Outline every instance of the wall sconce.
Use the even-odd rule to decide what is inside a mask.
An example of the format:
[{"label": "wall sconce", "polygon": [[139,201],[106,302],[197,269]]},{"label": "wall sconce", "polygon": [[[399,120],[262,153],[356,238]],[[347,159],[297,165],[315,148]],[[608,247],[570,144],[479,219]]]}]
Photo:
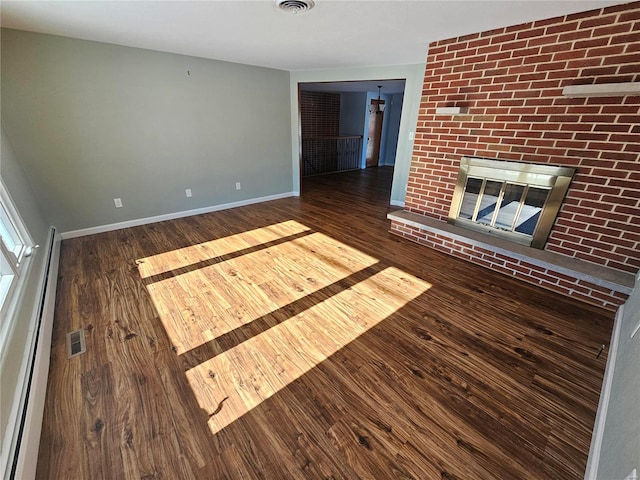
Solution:
[{"label": "wall sconce", "polygon": [[381,101],[381,96],[380,92],[382,87],[381,85],[378,85],[378,94],[377,103],[374,107],[374,105],[370,105],[369,110],[370,113],[380,114],[383,113],[386,105],[380,103]]}]

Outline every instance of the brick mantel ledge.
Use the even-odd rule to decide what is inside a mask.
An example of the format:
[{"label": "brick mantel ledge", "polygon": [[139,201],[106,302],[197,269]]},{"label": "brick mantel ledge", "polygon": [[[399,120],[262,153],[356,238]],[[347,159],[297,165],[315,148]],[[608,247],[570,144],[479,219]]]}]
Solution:
[{"label": "brick mantel ledge", "polygon": [[386,215],[392,222],[391,232],[450,254],[544,287],[600,305],[610,309],[623,303],[625,298],[632,292],[636,280],[633,274],[558,254],[521,245],[493,236],[470,230],[435,219],[408,211],[399,210]]}]

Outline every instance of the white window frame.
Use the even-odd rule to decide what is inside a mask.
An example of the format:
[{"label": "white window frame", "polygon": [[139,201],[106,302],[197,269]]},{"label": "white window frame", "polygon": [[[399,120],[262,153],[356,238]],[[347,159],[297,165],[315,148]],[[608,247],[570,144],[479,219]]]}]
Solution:
[{"label": "white window frame", "polygon": [[24,289],[28,270],[31,263],[29,260],[35,247],[31,237],[3,182],[0,181],[0,347],[1,351],[0,358],[0,366],[3,362],[6,351],[6,345],[13,332],[15,325],[15,315],[21,294]]}]

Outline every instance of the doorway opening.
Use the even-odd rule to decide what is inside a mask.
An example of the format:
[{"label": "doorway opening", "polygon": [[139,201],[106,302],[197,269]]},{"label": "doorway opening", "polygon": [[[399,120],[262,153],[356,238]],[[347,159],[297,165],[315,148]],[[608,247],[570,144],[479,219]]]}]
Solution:
[{"label": "doorway opening", "polygon": [[300,158],[300,179],[312,176],[330,174],[383,166],[391,167],[395,165],[399,131],[404,95],[405,79],[387,80],[305,83],[299,83],[299,108],[300,130],[299,144]]}]

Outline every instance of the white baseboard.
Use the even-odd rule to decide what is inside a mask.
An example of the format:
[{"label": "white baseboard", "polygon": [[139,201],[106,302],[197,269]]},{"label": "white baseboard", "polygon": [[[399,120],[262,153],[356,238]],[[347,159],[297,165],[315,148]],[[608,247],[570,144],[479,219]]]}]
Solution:
[{"label": "white baseboard", "polygon": [[[16,389],[9,424],[4,440],[10,443],[4,446],[7,459],[3,458],[5,469],[3,479],[33,480],[36,474],[36,461],[38,454],[49,368],[51,343],[60,248],[60,239],[52,229],[50,240],[53,244],[50,257],[43,264],[41,276],[42,288],[34,306],[28,332],[28,341],[21,361],[20,380]],[[13,462],[17,455],[15,475],[11,476]],[[20,436],[23,414],[24,412],[24,425]]]},{"label": "white baseboard", "polygon": [[621,329],[624,315],[624,305],[619,307],[615,317],[611,343],[609,349],[603,384],[600,396],[591,442],[587,465],[585,473],[585,480],[596,480],[600,456],[607,413],[611,392]]},{"label": "white baseboard", "polygon": [[60,233],[62,240],[89,235],[153,223],[207,213],[274,200],[295,196],[299,196],[299,192],[288,192],[238,201],[206,207],[138,219],[99,226],[65,232]]},{"label": "white baseboard", "polygon": [[405,206],[405,202],[404,201],[392,200],[390,201],[390,205],[403,207]]}]

